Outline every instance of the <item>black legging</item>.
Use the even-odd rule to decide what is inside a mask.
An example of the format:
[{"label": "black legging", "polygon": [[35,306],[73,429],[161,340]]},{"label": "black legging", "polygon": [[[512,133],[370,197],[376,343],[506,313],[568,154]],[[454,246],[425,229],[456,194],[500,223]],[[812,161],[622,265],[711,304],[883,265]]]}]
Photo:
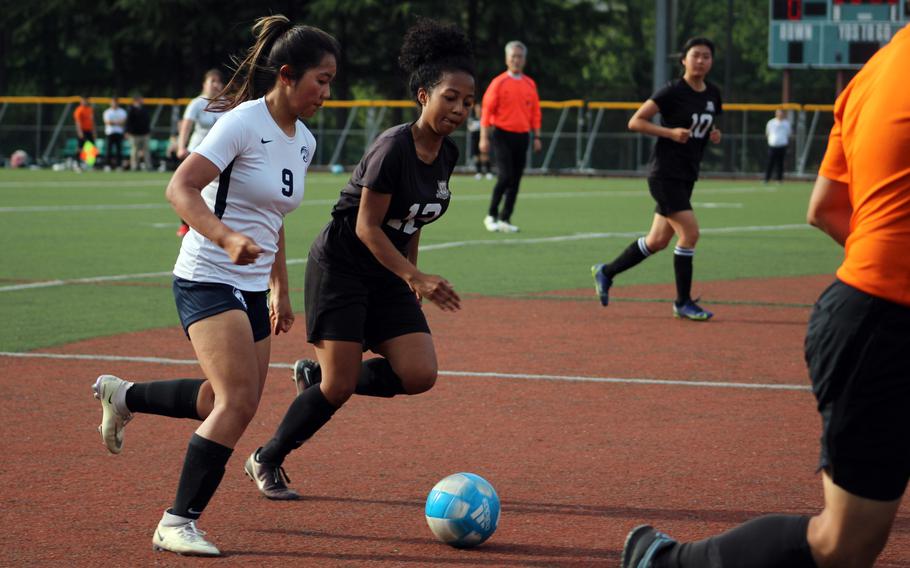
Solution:
[{"label": "black legging", "polygon": [[121,133],[113,133],[107,135],[107,144],[105,154],[106,165],[115,168],[120,166],[122,159],[123,141],[124,135]]},{"label": "black legging", "polygon": [[[495,160],[498,170],[498,180],[493,190],[492,199],[489,210],[489,215],[499,220],[510,222],[518,192],[521,179],[526,162],[526,158],[529,141],[529,133],[517,133],[496,129],[493,133],[492,140]],[[501,213],[499,209],[499,204],[505,194],[505,200]]]},{"label": "black legging", "polygon": [[772,173],[776,172],[776,179],[782,182],[785,155],[786,155],[787,146],[782,146],[780,147],[769,147],[768,161],[765,176],[765,182],[769,181],[772,177]]}]

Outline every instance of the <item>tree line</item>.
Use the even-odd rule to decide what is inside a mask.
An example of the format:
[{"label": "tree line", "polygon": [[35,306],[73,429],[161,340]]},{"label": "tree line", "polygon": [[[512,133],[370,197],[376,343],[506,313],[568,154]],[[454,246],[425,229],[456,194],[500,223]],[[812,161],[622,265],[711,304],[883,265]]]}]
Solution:
[{"label": "tree line", "polygon": [[[213,67],[227,71],[231,55],[239,54],[252,43],[250,28],[256,17],[281,12],[295,22],[318,26],[335,35],[344,48],[332,96],[336,99],[370,98],[407,99],[405,81],[397,67],[397,55],[403,34],[419,15],[454,21],[464,29],[474,45],[480,91],[504,68],[503,45],[516,38],[530,47],[526,72],[536,80],[542,99],[643,100],[651,95],[656,7],[654,0],[465,0],[435,1],[329,0],[258,2],[231,0],[113,0],[93,3],[82,0],[44,0],[40,3],[1,0],[0,8],[0,95],[86,96],[132,95],[186,97],[198,94],[204,72]],[[711,80],[720,85],[728,102],[780,102],[781,72],[767,67],[768,4],[758,0],[677,0],[673,43],[678,46],[693,35],[712,37],[718,47]],[[802,71],[793,73],[792,100],[801,103],[828,103],[834,99],[835,76],[833,71]]]}]

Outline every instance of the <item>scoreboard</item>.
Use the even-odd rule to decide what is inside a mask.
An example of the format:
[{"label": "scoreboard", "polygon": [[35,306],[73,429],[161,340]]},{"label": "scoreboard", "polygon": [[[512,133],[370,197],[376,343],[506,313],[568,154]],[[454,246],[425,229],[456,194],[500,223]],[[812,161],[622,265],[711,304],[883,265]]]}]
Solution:
[{"label": "scoreboard", "polygon": [[770,0],[770,14],[768,60],[769,67],[781,69],[827,68],[832,69],[858,69],[883,45],[887,43],[895,33],[910,21],[910,0]]}]

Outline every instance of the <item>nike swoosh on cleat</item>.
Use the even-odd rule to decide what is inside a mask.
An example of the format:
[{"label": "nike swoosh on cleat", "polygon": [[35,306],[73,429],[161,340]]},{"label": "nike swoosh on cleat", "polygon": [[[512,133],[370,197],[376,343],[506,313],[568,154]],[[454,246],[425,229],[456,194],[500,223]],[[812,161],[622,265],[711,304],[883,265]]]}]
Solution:
[{"label": "nike swoosh on cleat", "polygon": [[265,144],[269,143],[274,140],[266,140],[263,138],[261,138],[261,143],[264,144]]},{"label": "nike swoosh on cleat", "polygon": [[156,533],[160,541],[164,541],[165,540],[163,536],[161,535],[160,531],[156,531]]},{"label": "nike swoosh on cleat", "polygon": [[107,404],[112,404],[112,394],[114,393],[111,393],[108,398],[107,402],[109,403]]}]

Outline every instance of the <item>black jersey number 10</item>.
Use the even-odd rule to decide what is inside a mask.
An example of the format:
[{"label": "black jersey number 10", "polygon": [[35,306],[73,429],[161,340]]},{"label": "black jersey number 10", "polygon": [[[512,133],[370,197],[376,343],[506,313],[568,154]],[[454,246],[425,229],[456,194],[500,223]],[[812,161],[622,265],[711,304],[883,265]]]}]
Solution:
[{"label": "black jersey number 10", "polygon": [[703,138],[710,128],[713,122],[713,115],[708,113],[702,114],[692,113],[692,124],[689,130],[691,131],[694,138]]},{"label": "black jersey number 10", "polygon": [[282,182],[284,186],[281,191],[284,196],[289,197],[293,196],[293,172],[289,169],[286,168],[282,170]]}]

